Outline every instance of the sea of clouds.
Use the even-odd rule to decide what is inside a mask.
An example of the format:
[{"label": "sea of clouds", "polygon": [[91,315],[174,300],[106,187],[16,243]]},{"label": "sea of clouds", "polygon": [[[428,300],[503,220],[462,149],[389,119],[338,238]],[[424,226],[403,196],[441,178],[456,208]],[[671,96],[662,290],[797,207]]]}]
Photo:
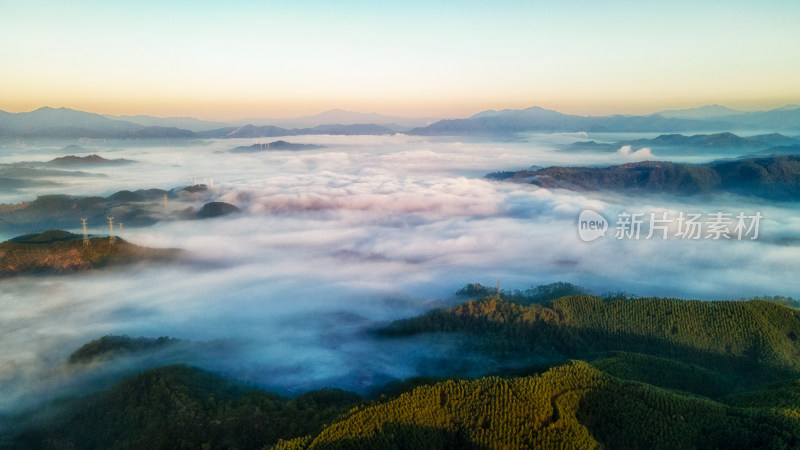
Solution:
[{"label": "sea of clouds", "polygon": [[[642,149],[602,154],[573,154],[557,150],[554,144],[582,138],[576,135],[531,135],[514,141],[466,140],[396,136],[305,136],[286,139],[325,146],[321,149],[240,154],[226,153],[233,147],[274,140],[218,140],[170,145],[139,145],[135,143],[85,143],[86,152],[138,161],[136,165],[98,169],[108,177],[57,178],[58,186],[3,194],[3,202],[28,201],[42,194],[107,195],[122,189],[173,188],[204,181],[218,199],[241,207],[242,214],[206,220],[162,222],[148,228],[125,228],[122,237],[141,246],[185,248],[186,258],[168,266],[144,266],[69,276],[15,278],[0,281],[0,412],[8,412],[84,386],[92,371],[65,367],[64,360],[82,344],[107,334],[155,337],[170,336],[199,343],[189,351],[175,352],[156,362],[186,362],[284,392],[296,392],[330,385],[363,392],[390,379],[468,371],[459,360],[461,341],[436,337],[397,341],[376,339],[369,331],[382,324],[456,302],[451,293],[470,281],[516,290],[556,281],[570,281],[597,293],[620,290],[647,296],[671,296],[719,300],[766,294],[797,295],[800,290],[798,247],[800,224],[795,203],[767,203],[763,200],[721,195],[689,198],[578,192],[483,179],[487,172],[524,169],[532,166],[617,164],[642,159]],[[673,217],[682,212],[763,214],[757,240],[615,239],[613,230],[619,213],[666,211]],[[586,243],[578,237],[577,218],[585,208],[601,213],[609,222],[607,237]],[[0,163],[54,158],[63,144],[32,145],[3,149]],[[104,233],[104,224],[92,224],[92,232]],[[93,367],[99,371],[120,373],[121,362],[116,369]]]}]

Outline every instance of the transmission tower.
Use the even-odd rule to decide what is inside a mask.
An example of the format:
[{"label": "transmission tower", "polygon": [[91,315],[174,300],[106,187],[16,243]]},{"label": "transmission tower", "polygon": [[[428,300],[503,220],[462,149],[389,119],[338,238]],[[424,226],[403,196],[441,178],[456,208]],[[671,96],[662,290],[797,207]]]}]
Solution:
[{"label": "transmission tower", "polygon": [[114,223],[113,221],[113,217],[107,217],[107,218],[109,222],[109,231],[110,229],[109,236],[109,241],[112,245],[115,241],[115,239],[113,233],[113,227]]},{"label": "transmission tower", "polygon": [[85,245],[89,245],[88,233],[87,228],[87,218],[81,218],[83,231],[83,244]]}]

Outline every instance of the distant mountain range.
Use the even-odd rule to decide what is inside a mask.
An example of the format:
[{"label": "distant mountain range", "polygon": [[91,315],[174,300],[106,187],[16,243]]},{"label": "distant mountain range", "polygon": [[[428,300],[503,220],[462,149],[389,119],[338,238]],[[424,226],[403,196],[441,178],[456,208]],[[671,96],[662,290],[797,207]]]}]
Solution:
[{"label": "distant mountain range", "polygon": [[194,133],[188,130],[171,127],[157,126],[144,126],[127,121],[110,119],[100,115],[64,108],[56,108],[44,107],[28,113],[14,113],[0,112],[0,136],[16,138],[36,137],[49,138],[143,139],[154,138],[189,138],[194,137]]},{"label": "distant mountain range", "polygon": [[575,142],[564,147],[567,151],[587,151],[614,152],[625,146],[629,146],[633,149],[647,148],[660,150],[659,155],[671,153],[678,154],[684,154],[708,151],[716,153],[723,149],[742,150],[748,150],[754,153],[771,154],[800,154],[800,138],[792,138],[779,133],[774,133],[744,137],[728,132],[721,133],[691,135],[675,134],[664,134],[651,139],[643,139],[625,140],[614,143],[604,143],[593,141],[585,141]]},{"label": "distant mountain range", "polygon": [[205,138],[271,137],[320,134],[363,135],[393,134],[399,131],[414,135],[505,135],[523,132],[664,132],[754,130],[795,133],[800,132],[800,106],[788,106],[767,111],[745,112],[715,105],[685,110],[672,110],[644,116],[625,115],[593,116],[569,115],[537,107],[520,110],[485,111],[465,119],[441,120],[432,124],[409,129],[402,124],[429,123],[428,119],[398,121],[398,117],[333,110],[316,116],[294,119],[294,124],[306,123],[310,126],[290,126],[290,120],[277,120],[270,124],[252,124],[229,126],[219,122],[210,122],[189,118],[158,118],[150,116],[106,116],[63,108],[44,107],[27,113],[11,113],[0,111],[0,137],[15,138],[180,139]]},{"label": "distant mountain range", "polygon": [[[136,161],[124,159],[107,159],[95,154],[85,156],[68,155],[56,158],[46,162],[26,161],[11,163],[0,163],[0,189],[10,191],[35,187],[50,187],[60,185],[53,178],[78,177],[82,178],[89,177],[106,177],[105,173],[87,172],[73,169],[94,168],[132,164]],[[73,145],[62,149],[63,152],[72,149],[84,149]],[[1,218],[0,225],[5,221]]]},{"label": "distant mountain range", "polygon": [[644,139],[624,141],[620,144],[627,145],[658,146],[672,146],[689,147],[712,148],[762,148],[780,145],[786,145],[798,143],[798,139],[791,138],[778,133],[745,137],[738,136],[732,133],[726,132],[722,133],[687,136],[679,134],[661,135],[653,139]]},{"label": "distant mountain range", "polygon": [[669,110],[661,111],[654,114],[664,117],[671,118],[694,119],[710,119],[747,113],[745,111],[737,110],[716,104],[714,105],[709,105],[696,108],[692,108],[679,110]]},{"label": "distant mountain range", "polygon": [[[394,129],[372,123],[360,124],[325,124],[307,128],[294,128],[290,129],[273,126],[226,126],[222,123],[206,122],[188,118],[171,118],[161,119],[149,116],[124,117],[130,120],[121,120],[96,114],[69,109],[44,107],[27,113],[11,113],[0,111],[0,137],[17,138],[83,138],[106,139],[180,139],[203,138],[251,138],[285,136],[326,134],[345,135],[372,135],[395,134]],[[180,125],[191,129],[179,128],[172,125]]]},{"label": "distant mountain range", "polygon": [[702,131],[758,130],[800,132],[800,106],[789,106],[768,111],[752,112],[742,112],[714,105],[706,107],[679,111],[667,111],[645,116],[623,115],[597,116],[585,116],[569,115],[537,107],[520,110],[485,111],[465,119],[443,120],[426,127],[410,130],[406,134],[419,135],[464,135],[485,134],[504,135],[523,132],[669,132]]}]

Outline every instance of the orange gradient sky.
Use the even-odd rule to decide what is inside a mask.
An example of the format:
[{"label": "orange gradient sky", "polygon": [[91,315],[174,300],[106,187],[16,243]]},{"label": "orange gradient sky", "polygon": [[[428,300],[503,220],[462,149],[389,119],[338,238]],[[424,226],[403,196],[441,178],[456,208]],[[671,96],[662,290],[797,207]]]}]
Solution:
[{"label": "orange gradient sky", "polygon": [[57,3],[32,0],[3,2],[3,25],[0,29],[0,111],[21,112],[44,106],[66,107],[108,114],[143,114],[223,119],[250,117],[289,117],[316,113],[333,108],[407,116],[464,117],[485,109],[522,108],[536,105],[575,114],[645,113],[715,103],[742,109],[767,109],[800,102],[800,3],[785,1],[741,2],[680,1],[662,2],[593,1],[404,2],[392,5],[375,2],[348,1],[334,2],[307,1],[159,2],[148,0],[136,2],[78,1]]}]

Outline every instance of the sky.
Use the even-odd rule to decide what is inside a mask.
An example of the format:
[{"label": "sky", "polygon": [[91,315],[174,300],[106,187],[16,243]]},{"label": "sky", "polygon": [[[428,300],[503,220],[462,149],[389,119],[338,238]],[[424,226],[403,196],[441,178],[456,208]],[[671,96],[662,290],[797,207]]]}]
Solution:
[{"label": "sky", "polygon": [[746,110],[767,109],[800,102],[800,2],[779,0],[751,1],[497,1],[387,2],[365,1],[140,1],[78,0],[69,2],[0,0],[0,111],[25,112],[42,106],[67,107],[109,114],[144,114],[225,120],[249,117],[289,117],[314,114],[333,108],[418,117],[465,117],[483,110],[539,106],[574,114],[646,113],[715,103]]}]

